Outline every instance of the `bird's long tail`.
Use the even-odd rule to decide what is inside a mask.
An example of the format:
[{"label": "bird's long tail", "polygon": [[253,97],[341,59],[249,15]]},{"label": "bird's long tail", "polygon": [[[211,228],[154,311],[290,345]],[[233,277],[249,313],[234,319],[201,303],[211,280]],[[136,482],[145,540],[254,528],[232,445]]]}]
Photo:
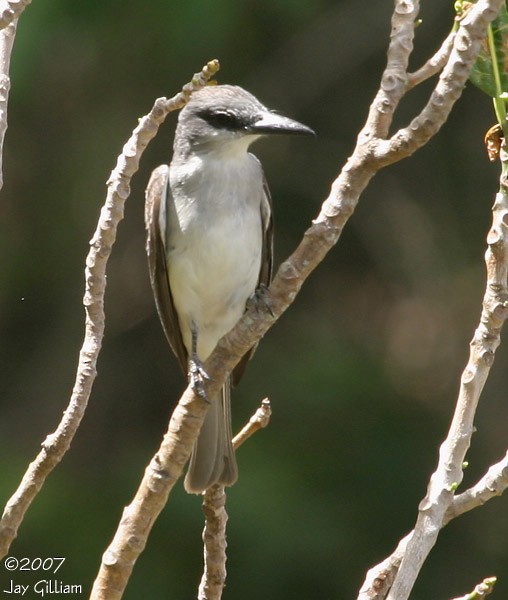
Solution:
[{"label": "bird's long tail", "polygon": [[214,484],[229,486],[234,484],[238,477],[238,469],[232,442],[231,414],[230,405],[230,383],[228,379],[217,396],[210,399],[211,405],[208,410],[200,432],[192,453],[189,466],[184,483],[185,490],[189,493],[201,494]]}]

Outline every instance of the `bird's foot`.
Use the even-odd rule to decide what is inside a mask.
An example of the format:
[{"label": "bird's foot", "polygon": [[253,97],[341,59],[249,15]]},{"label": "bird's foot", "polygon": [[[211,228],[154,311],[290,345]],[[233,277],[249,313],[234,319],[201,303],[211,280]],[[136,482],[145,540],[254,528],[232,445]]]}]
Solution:
[{"label": "bird's foot", "polygon": [[194,392],[205,401],[208,402],[207,394],[204,388],[206,381],[211,379],[205,370],[202,363],[198,357],[194,356],[189,359],[189,373],[188,371],[189,382]]},{"label": "bird's foot", "polygon": [[266,311],[273,317],[274,316],[272,299],[267,286],[264,284],[260,284],[258,288],[254,292],[248,299],[246,304],[246,308],[249,309],[252,307],[258,313]]}]

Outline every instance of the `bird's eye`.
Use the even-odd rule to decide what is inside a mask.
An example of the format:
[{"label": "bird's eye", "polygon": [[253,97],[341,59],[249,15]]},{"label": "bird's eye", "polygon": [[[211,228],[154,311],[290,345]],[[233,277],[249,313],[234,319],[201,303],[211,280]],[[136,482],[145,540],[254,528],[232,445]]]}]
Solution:
[{"label": "bird's eye", "polygon": [[242,124],[236,115],[226,111],[211,111],[202,111],[197,115],[200,117],[212,126],[218,129],[236,130],[242,128]]}]

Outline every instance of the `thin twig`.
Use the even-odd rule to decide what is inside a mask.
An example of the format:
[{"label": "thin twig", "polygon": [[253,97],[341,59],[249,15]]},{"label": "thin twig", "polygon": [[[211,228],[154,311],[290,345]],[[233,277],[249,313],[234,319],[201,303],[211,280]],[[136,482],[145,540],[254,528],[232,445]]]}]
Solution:
[{"label": "thin twig", "polygon": [[456,33],[456,29],[452,29],[436,53],[421,67],[413,73],[408,73],[406,87],[407,92],[424,81],[430,78],[442,70],[448,61],[453,45]]},{"label": "thin twig", "polygon": [[461,597],[452,600],[480,600],[488,595],[492,592],[497,581],[497,577],[490,577],[485,579],[479,584],[475,587],[473,591]]},{"label": "thin twig", "polygon": [[[451,520],[458,517],[467,512],[484,504],[493,498],[501,495],[508,487],[508,451],[503,459],[489,468],[487,472],[474,486],[454,497],[453,501],[445,515],[444,525],[448,524]],[[358,600],[383,600],[391,587],[398,571],[408,543],[413,534],[412,530],[400,542],[392,554],[380,563],[369,570],[358,596]]]},{"label": "thin twig", "polygon": [[[205,517],[205,525],[203,533],[204,551],[204,569],[198,592],[198,600],[220,600],[226,579],[226,533],[227,513],[225,508],[226,496],[224,487],[220,485],[214,485],[203,496],[203,510]],[[236,450],[258,430],[267,426],[271,416],[270,400],[266,397],[249,421],[233,439],[233,445]]]},{"label": "thin twig", "polygon": [[10,63],[17,25],[17,19],[14,20],[0,32],[0,190],[3,186],[3,146],[8,123],[7,116],[8,118],[7,107],[11,83],[10,76]]},{"label": "thin twig", "polygon": [[413,45],[415,22],[419,12],[419,0],[396,0],[391,21],[391,33],[390,42],[387,53],[387,63],[381,79],[380,87],[375,98],[370,107],[366,124],[359,136],[360,141],[364,136],[366,140],[375,138],[386,139],[392,122],[394,113],[401,99],[406,92],[407,68]]},{"label": "thin twig", "polygon": [[408,126],[399,130],[389,139],[376,145],[374,152],[377,158],[387,165],[410,155],[425,144],[436,134],[447,119],[454,104],[460,96],[468,79],[472,67],[479,53],[488,25],[498,14],[504,0],[479,0],[459,23],[459,27],[453,40],[453,47],[436,85],[427,103],[418,116],[414,118]]},{"label": "thin twig", "polygon": [[399,568],[408,543],[412,536],[413,532],[411,532],[401,539],[393,553],[377,565],[371,568],[367,573],[364,581],[358,595],[357,600],[384,600],[392,585]]},{"label": "thin twig", "polygon": [[96,231],[90,243],[90,250],[86,260],[84,305],[86,314],[84,342],[81,349],[74,388],[67,408],[55,432],[47,437],[38,456],[29,466],[17,490],[7,503],[0,524],[0,557],[5,555],[29,506],[41,488],[47,476],[60,461],[69,447],[84,414],[96,374],[96,366],[104,332],[104,297],[106,285],[106,266],[116,237],[117,227],[123,216],[124,203],[130,192],[130,179],[137,170],[140,158],[149,141],[153,138],[169,111],[179,108],[185,103],[193,90],[203,86],[218,69],[218,63],[212,61],[173,99],[159,98],[148,115],[142,118],[126,144],[108,181],[108,190],[106,200],[101,212]]},{"label": "thin twig", "polygon": [[205,519],[205,524],[203,532],[204,554],[204,568],[198,591],[198,600],[220,600],[226,579],[226,546],[226,526],[228,518],[225,507],[226,495],[224,485],[214,485],[204,493],[202,506]]},{"label": "thin twig", "polygon": [[[490,251],[487,255],[487,263],[489,284],[484,302],[482,320],[471,345],[471,358],[462,378],[461,390],[454,419],[447,439],[441,449],[439,466],[431,480],[426,498],[421,504],[419,517],[414,531],[405,538],[406,543],[393,585],[387,597],[391,600],[405,600],[408,596],[425,559],[436,540],[439,530],[443,526],[446,513],[453,499],[453,491],[462,479],[461,467],[465,453],[469,445],[474,414],[478,398],[493,360],[495,350],[499,342],[499,329],[506,316],[504,293],[506,281],[505,267],[501,267],[498,274],[493,263],[503,260],[502,233],[496,228],[503,227],[503,211],[498,204],[495,208],[494,226],[489,237]],[[487,24],[497,15],[502,2],[478,2],[464,19],[454,41],[454,45],[446,66],[427,106],[406,130],[401,130],[387,143],[388,149],[387,155],[392,152],[406,154],[436,131],[435,127],[439,121],[434,118],[436,112],[442,113],[443,101],[460,93],[476,55]],[[386,560],[380,566],[372,568],[360,594],[362,598],[376,597],[371,582],[376,581],[375,572],[382,573]],[[461,72],[460,66],[465,64],[470,67]],[[401,555],[399,551],[395,557],[397,564]],[[458,79],[450,74],[455,69]],[[430,121],[436,124],[429,128]],[[401,142],[398,148],[397,139]],[[452,88],[458,83],[457,89]]]},{"label": "thin twig", "polygon": [[269,423],[271,416],[271,406],[269,398],[266,398],[262,400],[261,404],[249,421],[233,439],[233,444],[235,451],[250,437],[257,431],[262,428],[265,428]]},{"label": "thin twig", "polygon": [[452,503],[445,514],[444,524],[466,512],[478,507],[495,497],[502,495],[504,491],[508,488],[508,451],[503,459],[490,467],[485,475],[473,486],[462,493],[455,496]]},{"label": "thin twig", "polygon": [[0,29],[4,29],[19,17],[24,10],[33,0],[0,0]]},{"label": "thin twig", "polygon": [[427,493],[420,505],[416,524],[392,588],[388,596],[388,600],[405,600],[409,595],[418,574],[428,554],[436,542],[440,530],[446,524],[446,516],[453,502],[454,491],[463,479],[462,467],[474,428],[474,417],[481,393],[493,363],[496,350],[500,343],[500,331],[508,315],[508,184],[506,177],[508,155],[505,150],[500,150],[503,163],[503,173],[500,179],[500,191],[496,196],[493,208],[493,222],[487,237],[488,246],[485,257],[487,276],[487,281],[480,321],[470,344],[470,356],[461,378],[459,393],[455,410],[448,434],[440,449],[438,465],[429,482]]},{"label": "thin twig", "polygon": [[[453,501],[445,515],[444,526],[452,520],[467,512],[484,504],[493,498],[501,495],[508,487],[508,451],[503,459],[490,467],[485,475],[471,488],[453,498]],[[399,543],[394,552],[380,563],[369,570],[358,596],[358,600],[383,600],[391,587],[398,571],[408,543],[413,534],[412,530]]]},{"label": "thin twig", "polygon": [[[441,527],[445,526],[449,521],[483,504],[489,500],[502,494],[508,487],[508,452],[503,459],[489,468],[487,472],[474,486],[462,493],[452,498],[452,501],[445,513]],[[368,573],[359,595],[359,600],[382,600],[390,587],[406,553],[406,548],[415,533],[413,529],[400,543],[392,555],[371,569]],[[498,317],[506,313],[506,307],[503,301],[498,305]],[[491,263],[492,256],[488,251],[487,256],[487,263],[495,270],[495,266]],[[495,230],[495,226],[502,217],[498,214],[491,231]],[[444,490],[451,493],[458,483],[458,481],[452,485],[450,490]],[[502,290],[494,285],[494,289],[498,295]],[[498,247],[497,252],[503,255],[503,248]],[[471,346],[474,348],[477,338],[476,334]],[[503,210],[508,210],[508,204],[505,199],[506,208]],[[504,211],[498,206],[496,210]],[[489,289],[485,295],[489,297]],[[425,511],[425,502],[422,507]],[[425,546],[420,545],[418,550]],[[492,242],[496,239],[491,237]],[[488,363],[491,358],[487,358]],[[484,334],[488,338],[488,334]]]}]

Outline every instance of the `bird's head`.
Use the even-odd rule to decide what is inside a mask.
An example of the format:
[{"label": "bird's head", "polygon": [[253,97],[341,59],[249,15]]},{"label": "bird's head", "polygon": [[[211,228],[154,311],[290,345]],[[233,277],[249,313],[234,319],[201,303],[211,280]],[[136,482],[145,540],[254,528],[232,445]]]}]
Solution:
[{"label": "bird's head", "polygon": [[189,102],[180,112],[175,140],[175,150],[183,151],[184,147],[177,148],[177,144],[183,144],[186,150],[207,151],[228,147],[246,150],[253,141],[261,136],[275,134],[314,135],[314,131],[305,125],[269,110],[252,95],[240,87],[229,85],[220,85],[216,86],[208,86],[193,94]]}]

